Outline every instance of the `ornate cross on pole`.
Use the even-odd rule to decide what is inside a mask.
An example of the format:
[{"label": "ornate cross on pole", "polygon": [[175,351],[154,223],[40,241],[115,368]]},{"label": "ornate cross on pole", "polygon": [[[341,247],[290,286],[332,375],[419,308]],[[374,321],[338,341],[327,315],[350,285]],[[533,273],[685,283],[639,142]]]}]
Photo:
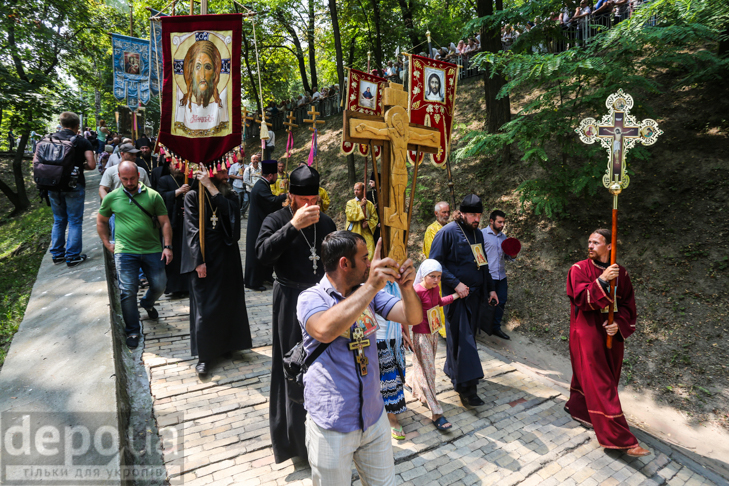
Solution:
[{"label": "ornate cross on pole", "polygon": [[[638,143],[645,145],[651,145],[655,143],[659,135],[664,134],[653,119],[645,119],[639,123],[629,112],[634,103],[632,97],[620,89],[607,98],[606,103],[609,113],[605,115],[599,123],[594,118],[587,118],[583,120],[575,131],[579,134],[581,141],[587,144],[592,144],[599,140],[602,146],[608,150],[608,163],[606,172],[603,178],[603,184],[613,196],[611,255],[611,265],[616,263],[617,241],[618,195],[628,187],[630,180],[626,172],[626,156],[628,151]],[[612,300],[608,312],[608,323],[613,325],[615,306],[615,278],[610,284],[610,291]],[[607,348],[612,348],[612,336],[607,336]]]},{"label": "ornate cross on pole", "polygon": [[[381,216],[384,256],[390,256],[401,265],[406,260],[406,240],[410,224],[409,212],[405,208],[406,189],[408,184],[408,175],[406,162],[408,150],[414,150],[418,152],[437,153],[440,146],[440,133],[438,129],[411,124],[407,110],[408,94],[403,89],[403,85],[390,82],[384,90],[383,104],[386,110],[383,118],[346,110],[344,117],[344,138],[345,142],[369,144],[375,139],[384,142],[382,153],[382,176],[381,187],[378,197],[379,206],[385,209]],[[378,171],[375,165],[374,169],[376,176]],[[411,192],[416,184],[414,179]]]}]

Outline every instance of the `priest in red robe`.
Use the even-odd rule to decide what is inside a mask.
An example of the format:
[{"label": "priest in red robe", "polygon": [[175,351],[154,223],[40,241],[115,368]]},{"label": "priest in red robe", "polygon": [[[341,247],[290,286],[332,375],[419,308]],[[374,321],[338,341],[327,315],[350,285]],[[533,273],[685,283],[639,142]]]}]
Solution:
[{"label": "priest in red robe", "polygon": [[[573,372],[570,397],[565,408],[573,418],[594,428],[599,444],[607,449],[625,449],[630,456],[643,456],[651,453],[640,446],[636,438],[631,432],[622,410],[618,394],[618,387],[624,353],[624,341],[635,331],[636,309],[633,288],[626,269],[618,264],[609,265],[611,232],[604,229],[598,229],[590,235],[588,242],[588,258],[573,265],[569,271],[566,290],[571,303],[569,346]],[[616,278],[616,304],[613,325],[607,324],[608,308],[611,302],[609,283]],[[608,334],[613,336],[612,350],[605,347]]]}]

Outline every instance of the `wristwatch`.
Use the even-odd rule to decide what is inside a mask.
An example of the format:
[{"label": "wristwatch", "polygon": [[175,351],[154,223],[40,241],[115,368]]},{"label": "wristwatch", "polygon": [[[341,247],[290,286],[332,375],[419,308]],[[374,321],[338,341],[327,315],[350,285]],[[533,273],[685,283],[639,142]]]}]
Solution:
[{"label": "wristwatch", "polygon": [[162,248],[166,249],[173,250],[173,249],[172,245],[164,245],[164,247]]}]

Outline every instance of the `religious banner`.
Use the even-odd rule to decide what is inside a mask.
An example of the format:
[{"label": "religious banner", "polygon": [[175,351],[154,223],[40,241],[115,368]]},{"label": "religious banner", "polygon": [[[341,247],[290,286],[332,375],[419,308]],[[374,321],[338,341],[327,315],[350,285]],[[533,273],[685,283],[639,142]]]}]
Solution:
[{"label": "religious banner", "polygon": [[[384,89],[387,85],[388,81],[384,78],[353,69],[348,69],[347,95],[345,99],[345,110],[353,111],[370,115],[382,116],[384,112],[383,107],[383,99]],[[356,148],[361,155],[366,156],[369,154],[369,146],[365,144],[354,144],[343,141],[341,145],[341,151],[346,155],[351,154]],[[379,157],[380,146],[375,151],[376,156]]]},{"label": "religious banner", "polygon": [[191,162],[208,163],[222,159],[225,154],[241,144],[241,110],[240,63],[242,14],[226,14],[225,15],[171,16],[161,18],[164,71],[160,141],[178,156]]},{"label": "religious banner", "polygon": [[113,63],[113,93],[116,99],[120,101],[126,100],[127,104],[132,111],[137,111],[140,102],[145,105],[150,101],[150,45],[148,40],[140,39],[111,33],[113,53],[112,59]]},{"label": "religious banner", "polygon": [[[409,83],[410,88],[409,105],[408,109],[411,123],[439,129],[441,135],[440,140],[441,145],[438,153],[429,155],[432,163],[439,167],[444,168],[449,151],[457,86],[457,65],[412,54],[410,62]],[[409,162],[414,162],[416,153],[409,150]]]},{"label": "religious banner", "polygon": [[162,49],[162,31],[160,22],[160,18],[167,15],[151,8],[149,10],[152,15],[150,22],[150,57],[151,61],[150,76],[150,88],[152,95],[158,95],[160,91],[164,71]]}]

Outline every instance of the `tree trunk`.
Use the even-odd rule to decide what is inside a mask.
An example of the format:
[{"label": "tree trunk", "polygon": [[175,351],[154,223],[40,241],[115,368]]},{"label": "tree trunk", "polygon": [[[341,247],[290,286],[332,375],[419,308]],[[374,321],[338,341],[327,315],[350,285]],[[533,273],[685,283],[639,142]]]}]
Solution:
[{"label": "tree trunk", "polygon": [[414,27],[413,16],[412,12],[414,4],[414,0],[411,1],[409,5],[407,0],[398,0],[399,5],[402,13],[403,21],[404,26],[413,48],[419,44],[419,39]]},{"label": "tree trunk", "polygon": [[295,48],[296,56],[302,81],[303,88],[307,93],[312,91],[311,90],[308,79],[302,46],[297,34],[295,30],[279,12],[275,16],[289,34],[290,35]]},{"label": "tree trunk", "polygon": [[729,26],[725,26],[725,28],[722,34],[724,38],[719,40],[718,49],[718,55],[721,57],[725,57],[729,52]]},{"label": "tree trunk", "polygon": [[0,180],[0,189],[14,206],[13,214],[17,214],[28,209],[30,205],[25,186],[22,169],[23,165],[23,155],[29,136],[29,132],[22,133],[12,165],[16,191],[14,192],[4,181]]},{"label": "tree trunk", "polygon": [[[260,112],[262,112],[262,108],[260,100],[260,97],[258,93],[257,78],[254,77],[252,71],[250,67],[249,57],[250,51],[245,30],[242,30],[242,37],[243,57],[245,64],[250,83],[252,87],[254,97],[256,101],[257,109]],[[244,123],[247,121],[243,120],[241,121]]]},{"label": "tree trunk", "polygon": [[[510,121],[510,101],[508,96],[497,100],[497,96],[502,87],[507,83],[504,77],[498,74],[491,76],[490,68],[487,63],[484,67],[484,90],[486,110],[485,130],[490,133],[498,133],[501,127]],[[502,48],[499,29],[484,27],[481,32],[482,50],[494,53],[500,52]],[[477,0],[477,16],[482,17],[490,16],[494,14],[493,0]],[[507,144],[504,148],[503,157],[508,161],[510,154],[510,148]],[[502,10],[501,0],[497,0],[497,10]]]},{"label": "tree trunk", "polygon": [[318,85],[315,54],[315,9],[314,0],[308,0],[309,10],[309,17],[307,31],[308,52],[311,81],[312,88],[313,87],[321,88]]},{"label": "tree trunk", "polygon": [[[357,35],[354,35],[351,40],[348,57],[348,67],[353,68],[354,68],[355,56],[356,39]],[[346,89],[347,88],[343,86],[339,87],[342,89]]]},{"label": "tree trunk", "polygon": [[372,69],[378,69],[378,75],[381,75],[382,59],[383,51],[382,53],[381,32],[380,27],[381,23],[380,16],[380,0],[371,0],[372,5],[373,9],[373,16],[375,27],[376,34],[375,37],[375,65]]},{"label": "tree trunk", "polygon": [[354,152],[346,156],[347,158],[348,180],[349,187],[353,187],[356,182],[357,182],[357,178]]},{"label": "tree trunk", "polygon": [[336,60],[338,80],[340,88],[340,91],[344,86],[344,77],[343,54],[338,19],[336,0],[329,0],[329,6],[332,23],[335,46]]}]

